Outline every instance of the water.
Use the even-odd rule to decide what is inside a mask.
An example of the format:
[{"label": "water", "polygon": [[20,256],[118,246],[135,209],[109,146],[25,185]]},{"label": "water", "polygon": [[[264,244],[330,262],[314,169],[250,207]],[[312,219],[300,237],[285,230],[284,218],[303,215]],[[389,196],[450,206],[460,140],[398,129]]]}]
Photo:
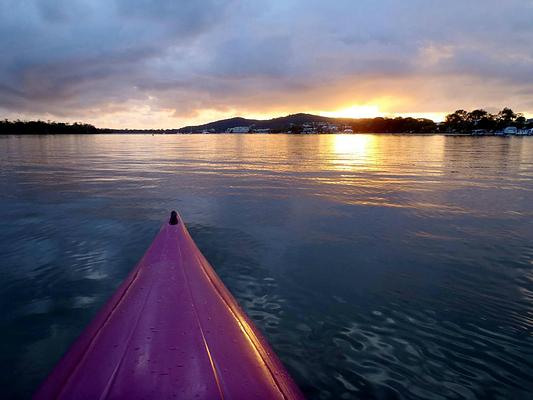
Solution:
[{"label": "water", "polygon": [[469,138],[434,136],[325,135],[321,136],[252,135],[104,136],[0,137],[0,383],[4,398],[27,398],[145,251],[171,208],[179,209],[189,226],[192,235],[221,278],[263,332],[309,399],[419,399],[528,398],[533,390],[533,138]]}]

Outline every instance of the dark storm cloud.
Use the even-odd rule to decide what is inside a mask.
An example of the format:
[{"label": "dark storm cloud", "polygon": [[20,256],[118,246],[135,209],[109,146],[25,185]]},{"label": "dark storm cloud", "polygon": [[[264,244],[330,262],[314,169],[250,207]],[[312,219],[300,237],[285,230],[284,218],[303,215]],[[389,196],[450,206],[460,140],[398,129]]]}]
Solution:
[{"label": "dark storm cloud", "polygon": [[[53,3],[42,1],[3,1],[0,6],[0,42],[3,54],[0,64],[0,106],[20,108],[38,111],[61,108],[72,100],[77,104],[86,102],[92,104],[107,100],[113,91],[122,91],[126,98],[133,95],[135,85],[151,78],[150,61],[157,63],[157,57],[163,57],[170,48],[191,44],[198,35],[213,28],[224,14],[225,4],[217,1],[181,1],[179,8],[173,2],[137,1],[98,2],[66,1]],[[84,101],[74,97],[84,97]]]},{"label": "dark storm cloud", "polygon": [[[458,107],[492,105],[496,94],[516,108],[530,107],[533,88],[533,2],[529,0],[440,1],[416,0],[307,1],[167,0],[69,0],[0,0],[0,112],[81,117],[90,119],[95,110],[102,114],[128,109],[132,105],[148,104],[151,110],[170,110],[174,116],[190,116],[203,109],[255,111],[276,109],[326,108],[351,101],[363,103],[374,96],[409,96],[412,111],[448,111],[454,101]],[[450,100],[436,90],[445,85]]]}]

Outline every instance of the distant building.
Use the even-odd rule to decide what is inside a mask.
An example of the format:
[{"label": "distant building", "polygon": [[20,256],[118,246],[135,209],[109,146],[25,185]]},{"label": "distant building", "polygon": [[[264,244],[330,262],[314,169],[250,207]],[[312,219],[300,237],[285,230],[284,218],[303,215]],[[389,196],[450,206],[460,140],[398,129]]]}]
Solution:
[{"label": "distant building", "polygon": [[331,124],[327,124],[322,127],[322,129],[323,131],[328,132],[336,132],[338,131],[338,127],[335,125]]},{"label": "distant building", "polygon": [[249,133],[250,131],[250,127],[248,126],[242,126],[238,127],[228,128],[226,131],[226,133]]},{"label": "distant building", "polygon": [[503,133],[507,135],[516,135],[518,131],[516,127],[510,126],[504,129]]},{"label": "distant building", "polygon": [[347,128],[343,130],[343,133],[353,133],[353,129],[349,128]]},{"label": "distant building", "polygon": [[270,133],[270,129],[268,128],[256,128],[258,129],[253,129],[253,132],[256,133],[260,133],[264,134],[265,133]]}]

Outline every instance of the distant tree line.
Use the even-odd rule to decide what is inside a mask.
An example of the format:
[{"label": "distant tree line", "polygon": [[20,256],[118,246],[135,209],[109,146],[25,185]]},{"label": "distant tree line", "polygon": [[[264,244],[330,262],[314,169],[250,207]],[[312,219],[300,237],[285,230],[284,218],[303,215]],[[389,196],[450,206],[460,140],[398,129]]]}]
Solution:
[{"label": "distant tree line", "polygon": [[446,132],[471,132],[475,130],[500,131],[511,125],[519,129],[533,128],[533,124],[528,122],[524,116],[520,113],[515,113],[511,108],[505,108],[496,114],[492,114],[483,109],[477,109],[470,112],[463,110],[458,110],[451,114],[447,115],[444,122],[440,128]]},{"label": "distant tree line", "polygon": [[[388,118],[378,117],[376,118],[350,119],[328,119],[331,124],[337,127],[345,127],[337,131],[341,132],[348,127],[357,133],[435,133],[438,125],[433,121],[428,119],[406,118],[399,117],[395,118]],[[292,133],[303,133],[303,124],[291,124],[277,129],[271,129],[271,133],[282,133],[290,131]],[[332,133],[328,126],[322,126],[318,125],[316,129],[318,133]]]},{"label": "distant tree line", "polygon": [[102,131],[89,124],[75,123],[72,124],[66,123],[47,121],[21,121],[19,120],[13,121],[5,120],[0,121],[0,134],[14,134],[18,135],[45,134],[92,134],[101,133]]},{"label": "distant tree line", "polygon": [[437,124],[433,121],[429,119],[419,118],[404,117],[389,118],[377,117],[379,118],[366,119],[359,119],[352,122],[347,125],[352,127],[353,132],[376,133],[433,133],[437,131]]}]

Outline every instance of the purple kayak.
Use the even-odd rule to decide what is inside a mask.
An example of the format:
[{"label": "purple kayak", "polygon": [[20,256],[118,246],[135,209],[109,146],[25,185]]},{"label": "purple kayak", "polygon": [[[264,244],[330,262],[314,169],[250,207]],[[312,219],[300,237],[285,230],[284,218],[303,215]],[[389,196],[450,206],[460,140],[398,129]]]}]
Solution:
[{"label": "purple kayak", "polygon": [[61,360],[36,393],[34,399],[285,399],[303,399],[301,393],[265,340],[239,306],[196,246],[181,219],[174,213],[170,223],[165,223],[140,262]]}]

